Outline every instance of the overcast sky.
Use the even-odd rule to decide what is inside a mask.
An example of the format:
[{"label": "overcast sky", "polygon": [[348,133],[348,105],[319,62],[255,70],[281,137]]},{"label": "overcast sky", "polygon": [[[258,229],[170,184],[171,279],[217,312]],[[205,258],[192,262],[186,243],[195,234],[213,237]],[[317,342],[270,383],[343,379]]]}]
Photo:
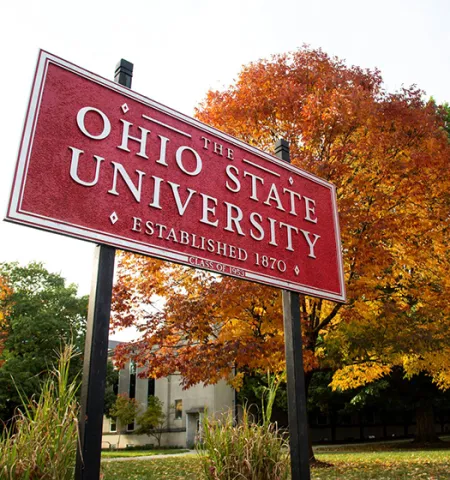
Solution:
[{"label": "overcast sky", "polygon": [[[2,48],[0,81],[1,137],[0,180],[0,208],[4,218],[26,109],[38,53],[41,48],[112,80],[117,61],[124,58],[134,63],[133,90],[191,116],[195,107],[203,98],[208,89],[219,89],[230,84],[237,75],[242,65],[278,53],[295,50],[305,44],[339,57],[351,65],[380,69],[388,90],[394,91],[404,85],[416,84],[439,102],[450,101],[450,0],[379,0],[375,2],[356,0],[227,0],[139,0],[117,1],[79,0],[72,2],[45,0],[2,2],[0,38]],[[92,270],[93,245],[1,221],[0,226],[0,262],[16,260],[26,263],[32,260],[42,261],[52,271],[59,272],[71,282],[77,283],[82,294],[89,293]]]}]

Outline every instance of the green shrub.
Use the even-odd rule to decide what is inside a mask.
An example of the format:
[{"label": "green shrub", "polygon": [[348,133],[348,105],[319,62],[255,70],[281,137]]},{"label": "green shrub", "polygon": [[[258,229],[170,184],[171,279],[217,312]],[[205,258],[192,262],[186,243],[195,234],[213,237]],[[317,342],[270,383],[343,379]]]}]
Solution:
[{"label": "green shrub", "polygon": [[39,397],[28,400],[22,397],[22,407],[18,410],[10,428],[5,428],[0,438],[0,478],[6,480],[37,480],[41,479],[56,480],[68,480],[73,479],[78,439],[78,405],[76,399],[76,394],[79,384],[77,380],[69,383],[69,372],[70,362],[73,357],[73,349],[70,345],[62,350],[59,356],[58,366],[52,371],[50,376],[46,379]]}]

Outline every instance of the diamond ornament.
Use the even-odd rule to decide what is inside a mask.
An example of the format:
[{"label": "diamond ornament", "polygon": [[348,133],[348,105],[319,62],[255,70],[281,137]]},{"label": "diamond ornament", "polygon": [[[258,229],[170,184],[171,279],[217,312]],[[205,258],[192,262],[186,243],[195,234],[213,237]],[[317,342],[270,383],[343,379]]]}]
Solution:
[{"label": "diamond ornament", "polygon": [[117,212],[113,212],[110,216],[110,220],[113,225],[117,222],[119,218],[117,214],[115,213]]},{"label": "diamond ornament", "polygon": [[125,102],[121,107],[122,110],[125,115],[129,110],[129,108],[127,104]]},{"label": "diamond ornament", "polygon": [[294,269],[295,274],[298,276],[300,271],[299,267],[296,265]]}]

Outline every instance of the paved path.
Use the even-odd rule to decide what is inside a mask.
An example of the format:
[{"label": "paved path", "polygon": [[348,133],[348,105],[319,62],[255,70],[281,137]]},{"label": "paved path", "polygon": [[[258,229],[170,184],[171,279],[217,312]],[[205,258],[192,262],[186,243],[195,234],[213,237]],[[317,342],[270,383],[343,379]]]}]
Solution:
[{"label": "paved path", "polygon": [[125,461],[138,460],[136,461],[145,460],[151,460],[160,458],[175,457],[190,455],[197,455],[197,450],[190,450],[187,452],[178,453],[164,454],[160,454],[144,456],[140,456],[118,457],[104,457],[100,460],[103,462],[118,461]]}]

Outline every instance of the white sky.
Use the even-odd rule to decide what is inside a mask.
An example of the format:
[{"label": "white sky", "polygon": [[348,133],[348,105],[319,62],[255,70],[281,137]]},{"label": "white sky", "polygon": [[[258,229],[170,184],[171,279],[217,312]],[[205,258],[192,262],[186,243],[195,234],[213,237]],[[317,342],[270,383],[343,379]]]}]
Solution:
[{"label": "white sky", "polygon": [[[78,0],[71,2],[47,0],[15,0],[2,3],[0,7],[0,44],[2,48],[0,67],[0,132],[1,137],[0,174],[0,211],[3,218],[5,213],[25,114],[39,47],[111,80],[117,63],[122,57],[134,63],[133,89],[190,116],[208,89],[228,86],[237,75],[242,65],[278,53],[294,50],[305,43],[346,60],[347,64],[380,69],[388,90],[393,91],[404,85],[416,84],[439,102],[450,101],[450,0],[379,0],[370,2],[358,0],[174,0]],[[43,261],[49,270],[59,272],[71,282],[77,283],[81,294],[89,293],[92,270],[93,245],[88,243],[0,221],[0,261]]]}]

